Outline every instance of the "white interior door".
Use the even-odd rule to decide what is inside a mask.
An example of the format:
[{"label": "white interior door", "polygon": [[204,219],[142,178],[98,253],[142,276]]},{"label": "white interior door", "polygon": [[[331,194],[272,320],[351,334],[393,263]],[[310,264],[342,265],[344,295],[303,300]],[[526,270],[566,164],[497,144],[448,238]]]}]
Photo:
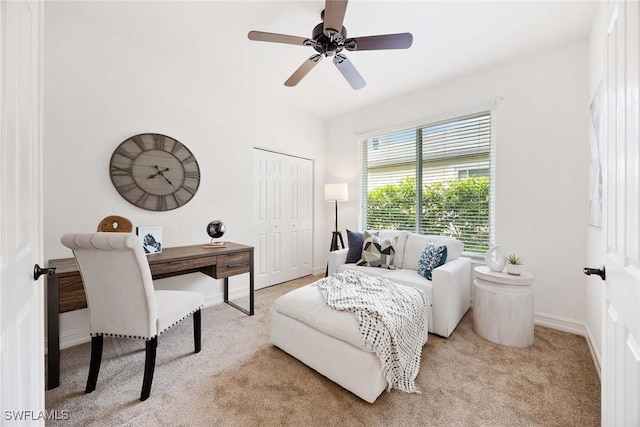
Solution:
[{"label": "white interior door", "polygon": [[33,281],[34,264],[42,261],[41,150],[41,80],[42,36],[42,1],[0,1],[0,230],[0,403],[2,423],[26,425],[25,420],[37,419],[44,408],[44,304],[43,279]]},{"label": "white interior door", "polygon": [[639,78],[639,42],[638,25],[640,14],[637,0],[610,2],[610,23],[607,38],[606,89],[607,99],[606,105],[607,129],[604,144],[603,181],[603,207],[606,278],[603,315],[602,400],[602,425],[607,426],[640,426],[640,229],[639,224],[640,208],[639,197],[640,193],[639,116],[638,88]]},{"label": "white interior door", "polygon": [[267,153],[269,166],[267,202],[269,218],[269,244],[267,248],[269,252],[268,257],[270,261],[269,270],[269,282],[267,286],[276,283],[280,283],[288,280],[286,273],[285,266],[289,264],[287,257],[288,251],[286,251],[285,237],[287,236],[288,222],[286,215],[288,212],[287,204],[288,200],[287,193],[287,169],[286,158],[273,153]]},{"label": "white interior door", "polygon": [[295,192],[292,216],[292,229],[295,233],[296,244],[295,251],[295,274],[293,278],[306,276],[312,274],[312,208],[313,204],[312,200],[313,182],[313,164],[310,160],[295,158],[291,161],[295,164],[292,169],[291,180],[296,185],[292,185],[292,192]]},{"label": "white interior door", "polygon": [[255,248],[254,253],[254,287],[257,289],[268,286],[270,278],[269,270],[271,261],[269,257],[270,253],[268,249],[270,244],[269,195],[269,160],[262,150],[254,150],[254,165],[253,169],[254,177],[253,199]]},{"label": "white interior door", "polygon": [[288,280],[285,267],[288,263],[283,252],[283,241],[286,235],[286,225],[285,214],[289,211],[285,205],[287,200],[285,192],[287,190],[286,179],[287,172],[286,157],[267,151],[254,149],[254,204],[255,262],[255,288],[258,289]]},{"label": "white interior door", "polygon": [[254,149],[254,210],[255,250],[255,285],[257,289],[311,274],[312,198],[313,161],[263,150]]}]

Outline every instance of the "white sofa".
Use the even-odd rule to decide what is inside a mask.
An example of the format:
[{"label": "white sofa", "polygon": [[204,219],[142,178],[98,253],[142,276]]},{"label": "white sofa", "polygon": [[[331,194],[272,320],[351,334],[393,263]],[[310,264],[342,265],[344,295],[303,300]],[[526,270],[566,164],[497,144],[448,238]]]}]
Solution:
[{"label": "white sofa", "polygon": [[[361,271],[367,274],[386,278],[396,283],[422,289],[427,294],[432,305],[429,314],[428,328],[429,332],[448,338],[470,307],[471,289],[471,263],[469,258],[461,257],[463,243],[453,237],[422,235],[405,231],[387,230],[380,230],[379,235],[380,239],[397,238],[393,263],[395,270],[376,267],[361,266],[346,263],[348,248],[335,251],[329,253],[328,268],[328,274],[345,271],[349,269]],[[420,275],[417,271],[418,260],[424,247],[430,242],[446,245],[448,254],[445,264],[433,270],[431,281]]]}]

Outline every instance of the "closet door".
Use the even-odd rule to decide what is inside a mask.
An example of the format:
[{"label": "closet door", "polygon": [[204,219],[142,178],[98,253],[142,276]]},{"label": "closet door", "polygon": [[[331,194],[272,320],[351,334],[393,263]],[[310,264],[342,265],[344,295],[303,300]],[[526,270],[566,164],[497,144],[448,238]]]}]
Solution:
[{"label": "closet door", "polygon": [[254,212],[256,289],[283,282],[307,275],[311,273],[311,218],[313,165],[312,161],[256,149],[254,153]]},{"label": "closet door", "polygon": [[[255,149],[254,154],[254,227],[256,237],[255,244],[255,285],[257,289],[287,280],[283,266],[282,252],[283,242],[283,234],[285,226],[284,215],[286,211],[284,204],[287,198],[283,193],[286,188],[286,178],[287,170],[285,160],[287,159],[273,153]],[[289,264],[284,260],[284,265]]]},{"label": "closet door", "polygon": [[290,175],[289,183],[291,191],[291,216],[292,220],[291,235],[292,247],[294,250],[291,255],[291,269],[294,273],[292,278],[302,277],[311,274],[311,269],[312,241],[311,237],[312,227],[312,195],[313,165],[310,160],[295,158],[290,159]]}]

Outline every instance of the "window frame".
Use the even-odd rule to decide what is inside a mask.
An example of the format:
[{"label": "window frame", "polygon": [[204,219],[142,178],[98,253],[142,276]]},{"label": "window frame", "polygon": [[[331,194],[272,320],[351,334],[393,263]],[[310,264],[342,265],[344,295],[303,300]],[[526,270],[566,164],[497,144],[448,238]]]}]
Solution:
[{"label": "window frame", "polygon": [[[489,142],[489,187],[488,191],[489,231],[486,243],[489,248],[495,240],[495,207],[496,165],[496,143],[497,101],[490,104],[426,119],[418,120],[402,125],[392,126],[364,132],[357,132],[360,154],[359,158],[358,187],[360,199],[358,211],[358,221],[361,229],[366,228],[367,216],[368,195],[366,190],[367,180],[365,173],[365,165],[367,161],[367,150],[366,143],[367,139],[394,133],[406,132],[410,130],[421,132],[423,128],[427,128],[449,122],[459,121],[476,116],[488,115],[490,125]],[[416,157],[415,161],[416,171],[416,205],[417,212],[422,212],[423,193],[422,172],[423,164],[421,143],[416,143]],[[469,167],[469,162],[460,162],[454,166],[458,178],[458,170],[485,169]],[[463,255],[475,259],[483,259],[485,252],[470,252],[465,248]],[[416,214],[414,228],[406,231],[420,233],[420,215]],[[415,140],[418,141],[418,133]]]}]

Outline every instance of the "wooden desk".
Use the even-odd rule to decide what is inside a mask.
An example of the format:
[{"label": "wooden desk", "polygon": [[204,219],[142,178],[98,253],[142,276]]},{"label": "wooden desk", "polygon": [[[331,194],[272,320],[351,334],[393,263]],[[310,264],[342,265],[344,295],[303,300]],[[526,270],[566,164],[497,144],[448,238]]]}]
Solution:
[{"label": "wooden desk", "polygon": [[[200,272],[216,279],[224,279],[224,302],[250,316],[254,314],[254,247],[228,242],[226,248],[204,248],[200,245],[164,248],[162,253],[147,256],[153,278],[157,279],[196,272]],[[47,296],[47,310],[48,332],[47,389],[59,387],[60,375],[59,313],[62,313],[87,307],[83,284],[75,258],[48,260],[48,268],[56,267],[55,273],[48,275],[46,280]],[[250,276],[249,285],[249,310],[229,301],[228,277],[249,272]]]}]

